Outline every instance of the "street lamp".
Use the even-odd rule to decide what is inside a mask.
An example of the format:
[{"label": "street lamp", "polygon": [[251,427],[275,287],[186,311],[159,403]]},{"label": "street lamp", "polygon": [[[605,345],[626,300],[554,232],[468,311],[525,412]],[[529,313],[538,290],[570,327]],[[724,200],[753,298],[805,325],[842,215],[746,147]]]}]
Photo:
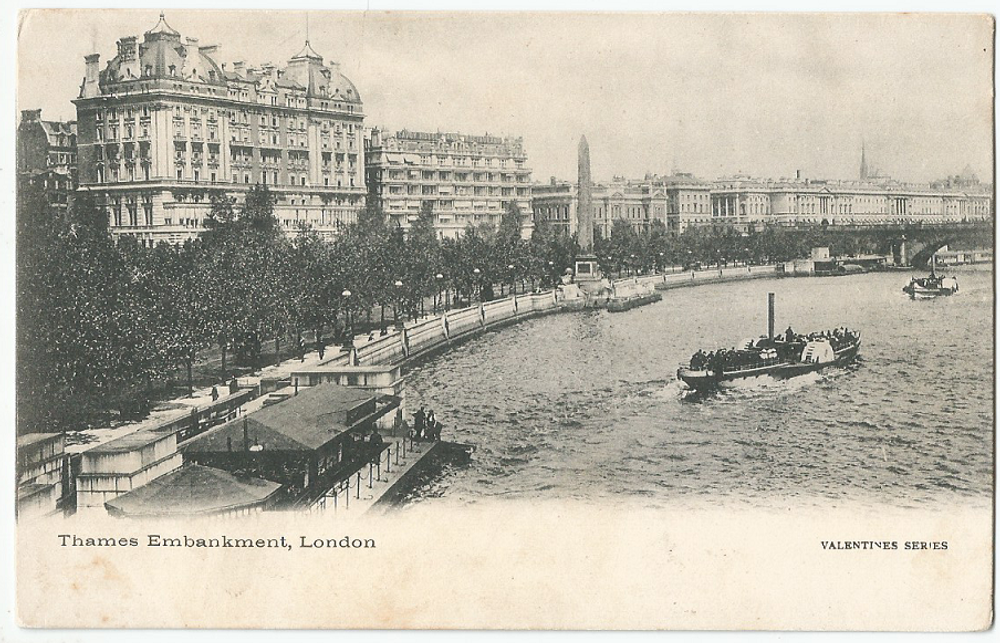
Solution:
[{"label": "street lamp", "polygon": [[443,304],[441,297],[442,291],[442,283],[444,276],[440,273],[435,274],[436,286],[436,291],[434,313],[437,314],[439,304]]},{"label": "street lamp", "polygon": [[394,327],[398,330],[402,329],[403,325],[400,317],[399,310],[402,300],[402,294],[403,282],[397,279],[393,284],[394,288],[394,303],[393,307],[394,323]]},{"label": "street lamp", "polygon": [[479,268],[475,268],[473,271],[474,279],[478,293],[478,298],[481,304],[482,300],[482,289],[481,282],[480,278],[481,272]]},{"label": "street lamp", "polygon": [[507,267],[509,275],[510,291],[512,292],[509,294],[516,294],[516,290],[514,282],[514,275],[515,267],[513,264],[509,264]]},{"label": "street lamp", "polygon": [[350,297],[353,295],[349,289],[345,289],[341,294],[344,300],[345,318],[345,338],[343,344],[344,348],[349,348],[353,347],[353,328],[351,316]]}]

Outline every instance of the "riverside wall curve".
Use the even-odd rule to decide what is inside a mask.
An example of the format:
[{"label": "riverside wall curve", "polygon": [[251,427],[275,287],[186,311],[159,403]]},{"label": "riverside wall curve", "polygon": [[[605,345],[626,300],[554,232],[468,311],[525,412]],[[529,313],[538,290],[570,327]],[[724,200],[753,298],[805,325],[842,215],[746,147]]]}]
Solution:
[{"label": "riverside wall curve", "polygon": [[[567,297],[558,289],[507,297],[460,309],[450,310],[443,314],[405,325],[403,329],[358,346],[348,355],[343,355],[326,364],[333,365],[371,366],[393,364],[405,364],[441,351],[489,330],[542,315],[585,309],[584,301]],[[659,274],[620,279],[613,282],[613,289],[620,293],[633,293],[637,296],[653,291],[733,281],[781,276],[778,266],[753,266]]]}]

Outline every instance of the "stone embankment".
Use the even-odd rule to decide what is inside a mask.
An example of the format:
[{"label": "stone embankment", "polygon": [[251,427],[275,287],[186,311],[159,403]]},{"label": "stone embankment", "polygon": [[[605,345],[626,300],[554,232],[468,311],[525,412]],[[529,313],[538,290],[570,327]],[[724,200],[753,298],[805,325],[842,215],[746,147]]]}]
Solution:
[{"label": "stone embankment", "polygon": [[641,276],[609,282],[608,294],[600,300],[580,295],[579,290],[564,289],[512,296],[460,309],[450,310],[441,315],[406,324],[403,329],[368,342],[359,343],[349,354],[345,353],[326,363],[332,366],[382,365],[402,362],[437,351],[487,330],[540,315],[600,307],[616,313],[661,300],[662,296],[658,291],[697,285],[776,276],[780,274],[776,266],[753,266]]}]

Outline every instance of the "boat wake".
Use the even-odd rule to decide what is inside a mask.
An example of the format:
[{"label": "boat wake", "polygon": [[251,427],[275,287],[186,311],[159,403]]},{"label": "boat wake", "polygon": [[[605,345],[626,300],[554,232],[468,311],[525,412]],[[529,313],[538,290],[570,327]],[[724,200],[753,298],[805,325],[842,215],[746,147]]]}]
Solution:
[{"label": "boat wake", "polygon": [[725,386],[716,389],[700,390],[691,389],[681,382],[676,380],[666,387],[665,391],[676,391],[675,395],[684,402],[698,402],[709,399],[716,400],[724,400],[730,402],[740,402],[766,395],[783,395],[792,394],[825,380],[828,374],[822,372],[814,371],[789,378],[777,378],[766,375],[754,378],[749,378],[727,382]]}]

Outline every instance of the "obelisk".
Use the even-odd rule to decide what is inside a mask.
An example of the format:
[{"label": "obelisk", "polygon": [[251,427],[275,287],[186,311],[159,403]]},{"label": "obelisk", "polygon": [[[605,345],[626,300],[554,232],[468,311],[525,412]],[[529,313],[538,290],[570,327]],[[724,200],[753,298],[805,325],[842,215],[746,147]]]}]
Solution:
[{"label": "obelisk", "polygon": [[594,223],[592,193],[592,183],[589,146],[585,136],[581,136],[578,151],[578,160],[577,211],[576,215],[577,229],[577,240],[580,247],[580,252],[575,261],[575,281],[584,292],[595,294],[601,290],[601,278],[596,257],[593,253],[593,235]]},{"label": "obelisk", "polygon": [[589,146],[585,135],[580,138],[578,149],[578,186],[577,225],[578,241],[582,255],[590,255],[593,251],[593,217],[592,194],[592,183]]}]

